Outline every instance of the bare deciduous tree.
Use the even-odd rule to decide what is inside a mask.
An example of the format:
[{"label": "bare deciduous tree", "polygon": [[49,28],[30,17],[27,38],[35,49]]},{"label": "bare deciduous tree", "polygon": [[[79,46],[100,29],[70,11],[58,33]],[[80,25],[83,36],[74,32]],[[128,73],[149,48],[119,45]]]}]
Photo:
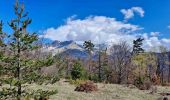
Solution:
[{"label": "bare deciduous tree", "polygon": [[115,45],[114,44],[111,48],[111,59],[112,65],[115,71],[116,71],[117,79],[117,83],[120,84],[125,76],[126,75],[125,70],[126,72],[126,68],[129,63],[131,57],[131,53],[129,52],[131,52],[131,48],[130,47],[127,43],[128,42],[123,41],[122,40],[119,44]]}]

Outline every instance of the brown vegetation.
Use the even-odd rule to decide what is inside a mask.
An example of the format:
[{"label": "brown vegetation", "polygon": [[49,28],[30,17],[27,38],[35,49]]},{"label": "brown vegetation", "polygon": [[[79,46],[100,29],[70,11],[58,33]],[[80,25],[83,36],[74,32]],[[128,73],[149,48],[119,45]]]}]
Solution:
[{"label": "brown vegetation", "polygon": [[85,93],[89,92],[96,91],[98,90],[97,85],[93,84],[95,83],[91,81],[86,81],[85,83],[81,84],[80,85],[76,87],[75,91],[82,92],[87,92]]}]

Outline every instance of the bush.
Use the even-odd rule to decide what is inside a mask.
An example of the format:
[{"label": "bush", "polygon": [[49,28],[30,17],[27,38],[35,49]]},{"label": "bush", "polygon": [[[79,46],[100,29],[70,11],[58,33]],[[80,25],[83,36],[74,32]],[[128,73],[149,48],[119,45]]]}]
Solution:
[{"label": "bush", "polygon": [[[25,98],[34,98],[34,100],[48,100],[50,95],[54,95],[54,94],[58,93],[58,90],[49,91],[45,91],[41,89],[37,90],[27,94],[25,97]],[[31,100],[32,100],[33,99],[31,99]]]},{"label": "bush", "polygon": [[85,83],[81,84],[80,85],[76,87],[75,91],[84,92],[88,93],[87,92],[97,91],[98,89],[97,90],[97,85],[93,84],[95,83],[91,81],[86,81]]},{"label": "bush", "polygon": [[79,62],[76,62],[73,66],[73,68],[71,72],[71,76],[73,80],[79,79],[83,79],[84,73],[85,72],[82,66]]},{"label": "bush", "polygon": [[96,82],[99,82],[99,78],[98,78],[97,74],[90,74],[89,76],[89,80]]},{"label": "bush", "polygon": [[69,80],[72,79],[71,75],[68,75],[64,78]]},{"label": "bush", "polygon": [[162,86],[170,86],[170,83],[162,83]]},{"label": "bush", "polygon": [[138,77],[134,82],[134,84],[138,89],[143,90],[149,90],[151,88],[152,84],[153,83],[149,80],[141,77]]},{"label": "bush", "polygon": [[140,77],[136,78],[134,81],[134,85],[137,86],[142,85],[144,82],[144,78]]},{"label": "bush", "polygon": [[79,85],[85,83],[85,80],[82,80],[78,79],[74,80],[70,79],[69,82],[71,84],[75,85]]},{"label": "bush", "polygon": [[57,76],[56,75],[53,79],[52,77],[51,84],[53,84],[60,80],[61,79]]},{"label": "bush", "polygon": [[144,82],[144,88],[145,86],[144,90],[149,90],[151,88],[152,84],[149,80],[148,80]]}]

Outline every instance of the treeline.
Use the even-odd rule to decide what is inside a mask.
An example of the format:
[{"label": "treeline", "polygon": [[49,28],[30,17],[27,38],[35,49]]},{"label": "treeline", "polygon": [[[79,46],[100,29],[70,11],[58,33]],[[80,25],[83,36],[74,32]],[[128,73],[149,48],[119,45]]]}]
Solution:
[{"label": "treeline", "polygon": [[[92,80],[98,82],[114,83],[121,84],[133,84],[138,85],[143,84],[146,82],[151,84],[160,85],[168,85],[170,82],[170,63],[169,65],[170,59],[170,53],[169,53],[167,48],[163,46],[156,47],[151,50],[146,52],[142,47],[143,43],[142,43],[144,39],[143,38],[139,38],[133,41],[133,47],[130,46],[126,41],[122,41],[117,44],[113,44],[110,48],[103,48],[105,49],[99,47],[98,52],[97,59],[93,59],[92,57],[92,53],[94,49],[94,44],[90,41],[85,41],[84,44],[84,48],[88,51],[89,55],[88,61],[83,59],[79,61],[83,67],[86,71],[89,80]],[[70,73],[71,71],[73,69],[70,69]],[[159,51],[159,53],[156,52]]]}]

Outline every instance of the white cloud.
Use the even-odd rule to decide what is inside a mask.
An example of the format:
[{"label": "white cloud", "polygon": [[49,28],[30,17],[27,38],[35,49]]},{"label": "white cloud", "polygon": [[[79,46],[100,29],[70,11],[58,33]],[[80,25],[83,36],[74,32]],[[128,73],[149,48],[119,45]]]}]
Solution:
[{"label": "white cloud", "polygon": [[[117,39],[122,39],[126,36],[129,36],[129,34],[141,29],[143,29],[142,28],[136,25],[128,24],[126,24],[120,21],[118,21],[114,18],[107,17],[103,16],[91,16],[84,19],[85,20],[76,19],[76,20],[69,18],[68,19],[65,25],[61,26],[57,28],[50,28],[44,31],[44,37],[53,40],[58,40],[62,41],[69,40],[80,41],[91,40],[94,42],[104,42],[113,41],[117,41]],[[115,38],[116,37],[118,38]]]},{"label": "white cloud", "polygon": [[168,48],[169,50],[170,48],[170,44],[169,46],[170,42],[170,39],[166,38],[159,39],[158,37],[154,36],[153,37],[145,38],[143,45],[143,46],[147,51],[152,49],[155,48],[159,47],[160,46],[164,46]]},{"label": "white cloud", "polygon": [[150,35],[154,37],[155,36],[159,36],[160,32],[151,32]]},{"label": "white cloud", "polygon": [[[124,40],[128,42],[128,43],[132,45],[134,39],[136,39],[139,35],[143,37],[145,39],[144,42],[144,47],[148,49],[148,50],[153,47],[156,46],[163,45],[168,46],[169,42],[170,44],[170,39],[164,38],[165,39],[160,39],[158,38],[159,32],[151,32],[149,35],[148,33],[140,33],[140,31],[142,28],[140,26],[122,22],[123,21],[118,21],[114,18],[107,17],[103,16],[91,16],[84,19],[76,19],[68,18],[65,25],[60,26],[56,28],[49,28],[42,33],[44,33],[43,37],[46,38],[53,40],[57,40],[61,41],[72,40],[80,42],[87,40],[90,40],[95,43],[110,42],[114,43],[115,44],[122,40]],[[150,38],[150,34],[153,35]]]},{"label": "white cloud", "polygon": [[133,7],[129,9],[122,9],[120,10],[121,12],[124,16],[124,20],[127,21],[129,19],[134,17],[135,13],[139,14],[140,17],[144,17],[144,13],[145,13],[143,9],[144,8],[138,7]]},{"label": "white cloud", "polygon": [[168,28],[169,29],[170,29],[170,25],[166,27]]}]

